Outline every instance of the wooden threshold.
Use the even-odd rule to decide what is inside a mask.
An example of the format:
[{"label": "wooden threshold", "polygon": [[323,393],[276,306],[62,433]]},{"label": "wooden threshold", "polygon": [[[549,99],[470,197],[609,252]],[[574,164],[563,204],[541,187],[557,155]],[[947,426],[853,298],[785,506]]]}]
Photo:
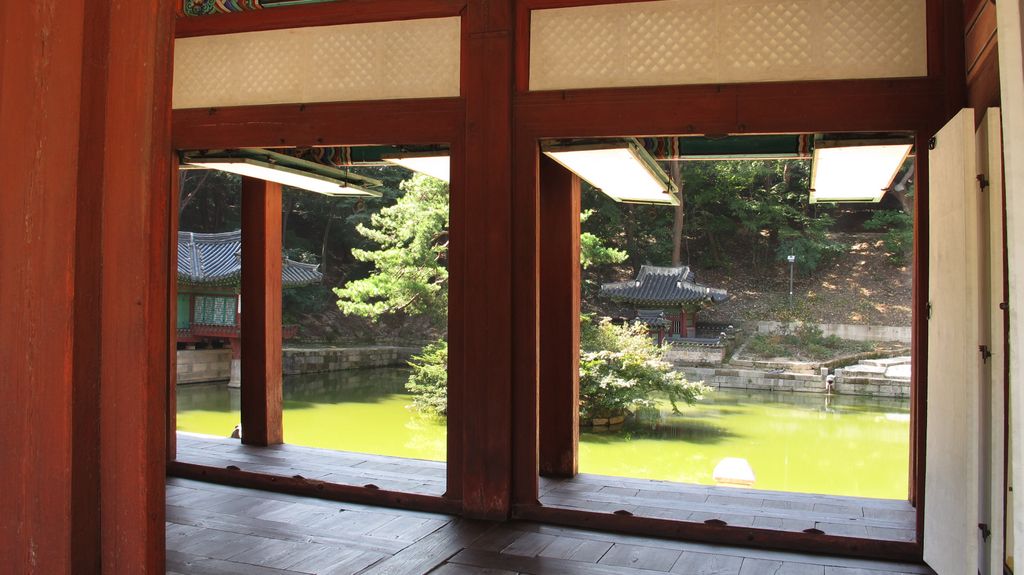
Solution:
[{"label": "wooden threshold", "polygon": [[445,463],[285,445],[276,445],[264,447],[243,445],[237,440],[178,432],[178,458],[168,463],[167,475],[232,486],[356,503],[437,513],[455,513],[461,510],[461,502],[445,496]]},{"label": "wooden threshold", "polygon": [[538,504],[517,506],[514,511],[515,518],[578,527],[613,530],[626,533],[774,549],[909,561],[920,561],[921,549],[916,540],[916,510],[906,501],[795,493],[685,484],[670,482],[582,474],[570,479],[541,478]]}]

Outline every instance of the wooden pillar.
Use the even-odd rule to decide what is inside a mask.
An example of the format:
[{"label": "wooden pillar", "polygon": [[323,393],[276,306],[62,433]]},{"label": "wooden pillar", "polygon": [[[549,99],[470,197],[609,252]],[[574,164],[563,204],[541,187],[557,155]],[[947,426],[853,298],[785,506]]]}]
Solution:
[{"label": "wooden pillar", "polygon": [[[167,418],[166,458],[168,462],[176,460],[177,449],[176,436],[177,406],[176,394],[177,376],[177,308],[178,300],[177,277],[177,238],[180,225],[179,219],[180,193],[180,176],[177,155],[173,153],[170,164],[170,204],[168,208],[168,225],[166,237],[168,244],[167,264],[168,318],[168,334]],[[190,307],[189,318],[195,317]]]},{"label": "wooden pillar", "polygon": [[452,362],[461,361],[463,386],[461,400],[462,430],[451,429],[449,433],[462,433],[462,496],[464,516],[500,520],[509,517],[512,468],[511,303],[511,192],[512,46],[513,12],[511,0],[469,0],[462,18],[462,94],[466,108],[463,205],[458,207],[464,214],[462,261],[463,277],[472,279],[462,294],[462,319],[475,319],[472,329],[463,329],[462,358],[452,356]]},{"label": "wooden pillar", "polygon": [[263,446],[283,443],[283,421],[281,355],[281,269],[282,265],[281,240],[281,185],[263,180],[243,177],[241,226],[242,230],[242,256],[241,301],[243,321],[241,327],[241,407],[242,443]]},{"label": "wooden pillar", "polygon": [[170,145],[170,58],[174,14],[171,2],[96,2],[39,0],[31,3],[0,3],[0,127],[0,169],[5,177],[0,203],[0,313],[6,329],[0,331],[0,394],[13,409],[0,410],[0,553],[5,573],[162,573],[164,569],[164,524],[165,432],[168,341],[166,239]]},{"label": "wooden pillar", "polygon": [[545,155],[540,158],[540,208],[541,228],[540,273],[540,325],[539,471],[542,476],[574,477],[578,471],[579,414],[580,272],[580,179]]}]

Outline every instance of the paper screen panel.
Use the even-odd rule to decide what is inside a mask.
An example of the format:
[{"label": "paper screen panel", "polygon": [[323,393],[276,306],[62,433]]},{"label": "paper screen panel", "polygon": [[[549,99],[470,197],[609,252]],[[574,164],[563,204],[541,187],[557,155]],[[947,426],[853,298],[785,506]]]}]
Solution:
[{"label": "paper screen panel", "polygon": [[460,18],[445,18],[265,31],[179,39],[175,45],[174,109],[267,104],[442,97],[456,97],[460,91]]},{"label": "paper screen panel", "polygon": [[531,12],[530,90],[638,86],[927,76],[927,52],[925,0],[784,0],[780,1],[720,0],[671,0],[539,10]]}]

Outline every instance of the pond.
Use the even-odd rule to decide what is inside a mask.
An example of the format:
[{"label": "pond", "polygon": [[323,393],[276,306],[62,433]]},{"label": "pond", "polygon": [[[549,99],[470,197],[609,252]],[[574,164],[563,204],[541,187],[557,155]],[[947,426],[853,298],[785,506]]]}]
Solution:
[{"label": "pond", "polygon": [[[639,418],[617,432],[581,433],[580,472],[714,485],[712,470],[726,456],[746,459],[756,475],[755,488],[785,491],[899,499],[907,497],[909,461],[909,404],[907,400],[759,391],[718,390],[693,407],[680,406],[683,414],[673,414],[667,404],[653,417]],[[399,367],[285,377],[284,440],[296,445],[443,461],[446,453],[446,430],[444,422],[421,416],[408,408],[412,397],[403,390],[410,371]],[[221,383],[178,386],[178,430],[227,436],[239,421],[239,392]]]}]

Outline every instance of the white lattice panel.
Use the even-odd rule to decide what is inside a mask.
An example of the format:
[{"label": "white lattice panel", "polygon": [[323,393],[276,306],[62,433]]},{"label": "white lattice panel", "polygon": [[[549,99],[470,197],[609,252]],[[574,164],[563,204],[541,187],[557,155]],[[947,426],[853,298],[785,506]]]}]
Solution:
[{"label": "white lattice panel", "polygon": [[531,12],[530,90],[659,85],[904,77],[927,76],[927,52],[925,0],[667,0],[541,10]]},{"label": "white lattice panel", "polygon": [[267,31],[180,39],[175,45],[174,108],[221,107],[247,105],[459,96],[460,90],[460,18],[447,18]]}]

